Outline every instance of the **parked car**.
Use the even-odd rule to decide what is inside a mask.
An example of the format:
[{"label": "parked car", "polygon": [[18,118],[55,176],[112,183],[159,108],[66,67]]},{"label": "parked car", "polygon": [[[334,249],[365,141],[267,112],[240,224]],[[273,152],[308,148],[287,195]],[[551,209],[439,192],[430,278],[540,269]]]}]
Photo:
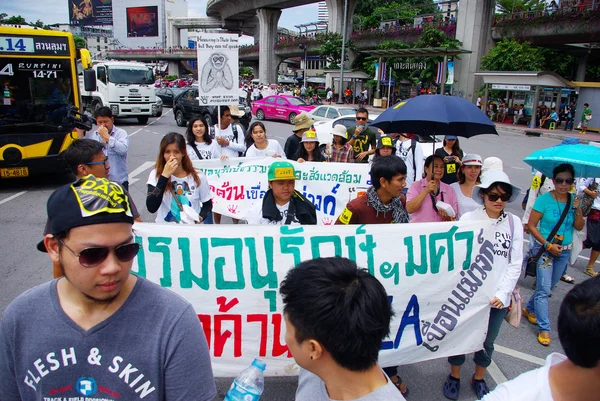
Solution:
[{"label": "parked car", "polygon": [[306,102],[296,97],[285,95],[272,95],[256,101],[252,102],[252,114],[254,114],[258,120],[269,119],[274,119],[287,120],[290,124],[294,124],[295,117],[302,112],[308,112],[315,108],[315,106],[308,105]]},{"label": "parked car", "polygon": [[[217,123],[218,119],[218,106],[206,106],[200,105],[198,99],[199,93],[197,87],[192,87],[175,96],[173,108],[173,114],[177,125],[181,127],[185,126],[192,115],[199,115],[205,117],[209,125],[213,125]],[[243,104],[239,104],[240,110],[245,110],[245,115],[238,120],[243,125],[245,130],[247,130],[251,120],[252,119],[251,110]]]},{"label": "parked car", "polygon": [[155,91],[157,97],[163,100],[164,107],[173,107],[175,98],[178,95],[186,90],[182,88],[170,88],[166,87],[164,88],[160,88]]},{"label": "parked car", "polygon": [[313,120],[318,121],[327,121],[332,120],[339,117],[347,115],[355,115],[356,111],[356,108],[347,106],[339,105],[341,106],[333,105],[322,105],[317,107],[308,113],[307,113]]},{"label": "parked car", "polygon": [[153,116],[155,117],[159,117],[162,115],[163,109],[163,102],[161,98],[157,96],[156,101],[156,106],[153,110]]}]

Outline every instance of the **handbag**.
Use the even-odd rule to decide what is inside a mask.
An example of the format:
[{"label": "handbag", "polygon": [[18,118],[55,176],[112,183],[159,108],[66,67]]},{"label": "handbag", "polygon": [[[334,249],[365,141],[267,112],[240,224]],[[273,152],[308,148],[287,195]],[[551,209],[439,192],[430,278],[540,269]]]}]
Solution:
[{"label": "handbag", "polygon": [[[524,279],[528,276],[536,277],[537,273],[537,263],[542,254],[545,250],[543,244],[535,256],[529,256],[526,265]],[[552,231],[546,239],[547,242],[550,242],[554,237],[558,231],[571,207],[571,197],[569,194],[567,201],[567,203],[564,209],[558,222],[555,226]]]},{"label": "handbag", "polygon": [[[584,193],[581,202],[582,215],[585,217],[589,215],[592,205],[595,199],[589,195]],[[588,187],[587,189],[593,192],[594,191],[598,189],[598,184],[595,179]]]},{"label": "handbag", "polygon": [[511,294],[511,301],[507,312],[504,318],[512,327],[518,328],[522,317],[522,296],[521,298],[519,287],[516,285]]},{"label": "handbag", "polygon": [[170,186],[169,190],[178,207],[180,211],[181,223],[188,224],[200,224],[199,216],[191,206],[187,205],[183,205],[175,193],[172,186]]}]

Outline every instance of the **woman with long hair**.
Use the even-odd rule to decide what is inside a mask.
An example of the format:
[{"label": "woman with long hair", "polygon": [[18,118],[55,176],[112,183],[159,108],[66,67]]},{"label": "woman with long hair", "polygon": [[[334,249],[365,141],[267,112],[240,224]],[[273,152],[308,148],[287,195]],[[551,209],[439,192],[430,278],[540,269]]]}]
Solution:
[{"label": "woman with long hair", "polygon": [[309,130],[303,133],[300,145],[296,154],[294,158],[297,162],[301,163],[305,162],[322,162],[327,160],[323,157],[319,148],[319,143],[315,131]]},{"label": "woman with long hair", "polygon": [[458,215],[459,217],[466,213],[476,209],[480,206],[472,197],[473,189],[480,181],[482,165],[482,158],[476,154],[467,154],[463,159],[460,167],[458,171],[458,182],[452,183],[450,186],[454,189],[458,202]]},{"label": "woman with long hair", "polygon": [[250,125],[245,139],[246,147],[247,145],[246,157],[261,157],[268,156],[282,158],[286,159],[285,152],[277,140],[267,139],[267,131],[265,126],[261,121],[256,121]]},{"label": "woman with long hair", "polygon": [[157,213],[155,222],[160,223],[202,223],[211,214],[212,206],[210,189],[205,175],[194,168],[187,152],[185,138],[180,134],[172,132],[164,136],[161,141],[155,167],[150,173],[147,183],[147,195],[146,206],[150,213]]},{"label": "woman with long hair", "polygon": [[[530,323],[537,325],[538,331],[537,341],[544,346],[550,346],[550,323],[548,315],[548,296],[550,292],[560,279],[569,261],[572,248],[572,229],[582,230],[585,222],[580,207],[580,200],[569,192],[574,181],[574,167],[570,164],[561,164],[553,169],[553,181],[555,189],[540,196],[536,199],[527,224],[530,233],[535,239],[530,251],[531,255],[537,255],[542,246],[544,250],[537,262],[536,286],[535,291],[523,311],[523,315],[527,318]],[[553,238],[548,238],[558,223],[560,218],[565,210],[568,207],[566,216]]]},{"label": "woman with long hair", "polygon": [[425,160],[424,171],[424,178],[413,183],[407,193],[407,199],[406,208],[411,217],[411,223],[420,222],[439,222],[453,220],[454,218],[437,206],[437,202],[441,201],[451,206],[455,216],[457,216],[458,210],[458,202],[453,189],[447,184],[441,181],[444,171],[444,162],[441,156],[435,154],[430,156]]},{"label": "woman with long hair", "polygon": [[191,160],[216,159],[221,157],[221,148],[211,137],[209,131],[209,125],[204,117],[197,116],[193,116],[189,121],[186,132],[187,150],[188,155]]},{"label": "woman with long hair", "polygon": [[348,136],[346,127],[342,124],[338,124],[333,127],[332,137],[333,136],[332,144],[327,146],[325,153],[328,155],[328,160],[331,162],[350,163],[354,163],[354,151],[352,147],[348,142]]},{"label": "woman with long hair", "polygon": [[[477,221],[486,220],[492,222],[494,234],[493,238],[494,246],[493,269],[498,274],[497,284],[493,298],[490,302],[491,306],[485,340],[482,349],[474,353],[475,371],[471,378],[470,383],[476,394],[478,399],[483,398],[489,391],[484,378],[487,368],[491,365],[494,348],[494,342],[499,333],[502,323],[510,305],[511,295],[517,283],[520,274],[523,254],[523,235],[521,219],[505,210],[507,204],[518,200],[521,190],[510,183],[508,176],[502,171],[491,171],[484,174],[481,179],[481,184],[475,186],[471,197],[480,207],[461,216],[460,221]],[[446,381],[443,388],[444,397],[454,400],[458,399],[460,386],[461,368],[465,361],[465,355],[456,355],[448,358],[451,368],[451,372]]]},{"label": "woman with long hair", "polygon": [[444,175],[441,181],[449,185],[458,181],[457,172],[461,164],[464,154],[460,147],[458,137],[453,135],[446,135],[443,141],[443,147],[436,150],[435,154],[441,156],[445,164],[444,169]]}]

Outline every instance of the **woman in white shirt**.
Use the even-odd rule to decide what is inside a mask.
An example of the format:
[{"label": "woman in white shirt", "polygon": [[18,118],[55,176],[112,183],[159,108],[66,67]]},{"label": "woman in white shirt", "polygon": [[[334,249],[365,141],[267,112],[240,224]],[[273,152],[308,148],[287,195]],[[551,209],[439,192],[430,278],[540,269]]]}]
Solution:
[{"label": "woman in white shirt", "polygon": [[[499,332],[510,302],[512,293],[516,285],[520,274],[523,255],[523,233],[520,218],[505,211],[506,204],[517,200],[521,192],[519,188],[511,184],[507,175],[501,171],[488,171],[482,177],[482,183],[474,187],[472,198],[481,206],[475,210],[464,214],[460,220],[472,221],[477,220],[489,220],[493,222],[494,230],[493,238],[494,252],[493,268],[498,274],[498,283],[494,297],[490,302],[491,306],[487,332],[482,349],[474,354],[475,372],[470,381],[478,400],[489,392],[484,376],[488,367],[491,363],[494,349],[494,342]],[[460,385],[461,367],[466,359],[465,355],[457,355],[448,358],[451,368],[451,372],[446,381],[443,388],[443,393],[446,398],[453,400],[458,400]]]},{"label": "woman in white shirt", "polygon": [[245,141],[247,148],[246,157],[260,157],[269,156],[286,159],[285,153],[278,141],[267,138],[266,129],[263,123],[258,120],[250,125],[249,130],[249,135],[246,135]]},{"label": "woman in white shirt", "polygon": [[190,160],[217,159],[221,157],[221,148],[216,141],[211,138],[206,120],[202,117],[198,116],[194,116],[189,121],[188,126],[186,131],[187,151]]},{"label": "woman in white shirt", "polygon": [[480,205],[472,198],[473,188],[480,183],[481,170],[482,166],[482,158],[476,154],[466,154],[462,160],[462,164],[458,171],[458,180],[460,181],[450,184],[450,185],[455,191],[458,202],[458,213],[459,217],[466,213],[477,209]]},{"label": "woman in white shirt", "polygon": [[150,173],[147,183],[147,194],[146,203],[149,213],[157,212],[156,223],[198,224],[203,222],[211,215],[212,205],[210,189],[205,175],[194,168],[190,159],[187,154],[185,139],[181,134],[171,132],[163,137],[160,144],[160,148],[155,167]]}]

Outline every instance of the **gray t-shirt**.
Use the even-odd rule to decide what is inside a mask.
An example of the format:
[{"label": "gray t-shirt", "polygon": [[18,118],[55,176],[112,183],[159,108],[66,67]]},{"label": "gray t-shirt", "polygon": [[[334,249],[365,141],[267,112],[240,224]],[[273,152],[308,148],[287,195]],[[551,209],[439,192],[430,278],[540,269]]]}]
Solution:
[{"label": "gray t-shirt", "polygon": [[[299,375],[298,387],[296,393],[295,401],[334,401],[328,395],[325,384],[318,376],[302,368]],[[387,376],[388,383],[369,394],[363,397],[358,398],[352,401],[404,401],[405,399],[397,388]],[[382,371],[384,375],[386,374]]]},{"label": "gray t-shirt", "polygon": [[138,277],[136,285],[126,301],[113,315],[87,331],[82,329],[66,315],[60,305],[57,292],[57,279],[29,290],[13,301],[6,309],[0,322],[0,397],[2,401],[62,401],[72,399],[91,401],[118,400],[137,401],[211,401],[216,393],[207,343],[198,318],[191,305],[176,294],[144,279]]}]

